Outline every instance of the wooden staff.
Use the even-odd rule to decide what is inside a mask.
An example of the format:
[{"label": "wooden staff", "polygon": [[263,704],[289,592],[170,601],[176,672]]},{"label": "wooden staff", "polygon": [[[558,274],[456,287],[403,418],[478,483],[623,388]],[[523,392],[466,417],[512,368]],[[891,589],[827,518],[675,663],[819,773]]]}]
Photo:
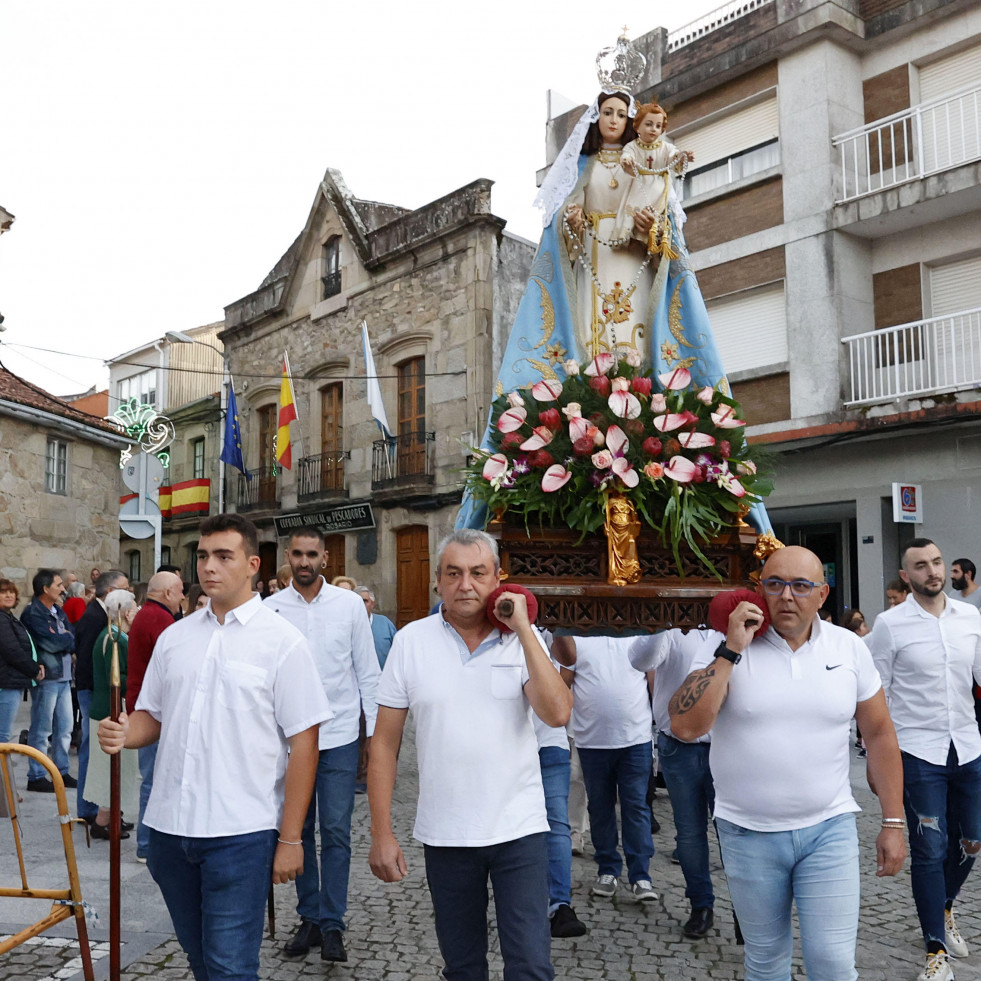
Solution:
[{"label": "wooden staff", "polygon": [[[120,914],[121,910],[120,895],[120,875],[121,853],[120,847],[121,817],[120,785],[121,781],[121,753],[110,755],[110,816],[109,820],[110,838],[110,948],[109,981],[120,981]],[[110,667],[110,718],[118,723],[122,707],[121,678],[118,638],[122,628],[122,613],[117,611],[116,622],[117,631],[113,635],[111,619],[108,627],[112,643]]]}]

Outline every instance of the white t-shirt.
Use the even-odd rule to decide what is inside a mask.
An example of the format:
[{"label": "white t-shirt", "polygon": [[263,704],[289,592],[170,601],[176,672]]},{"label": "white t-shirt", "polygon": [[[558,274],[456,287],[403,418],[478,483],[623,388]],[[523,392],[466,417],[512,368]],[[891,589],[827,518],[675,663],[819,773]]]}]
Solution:
[{"label": "white t-shirt", "polygon": [[471,656],[454,628],[439,613],[409,624],[396,634],[378,689],[378,705],[411,710],[415,723],[420,792],[413,835],[423,843],[436,846],[487,846],[548,830],[537,743],[531,719],[532,710],[522,688],[529,678],[524,651],[516,635],[493,631]]},{"label": "white t-shirt", "polygon": [[573,689],[574,701],[571,724],[573,737],[577,748],[598,749],[619,749],[650,742],[652,717],[646,677],[631,666],[627,653],[635,638],[577,637],[575,641],[577,656]]},{"label": "white t-shirt", "polygon": [[[854,633],[814,618],[809,640],[794,652],[772,627],[749,645],[730,677],[728,693],[712,730],[710,761],[716,792],[715,816],[749,829],[760,831],[785,831],[812,826],[839,814],[860,810],[849,787],[850,725],[858,703],[873,697],[882,686],[868,649]],[[713,662],[715,647],[702,648],[692,665],[693,672]]]},{"label": "white t-shirt", "polygon": [[[550,747],[560,748],[569,751],[569,736],[566,726],[554,727],[549,726],[533,712],[532,720],[539,749]],[[547,647],[551,652],[553,636],[550,630],[538,629]],[[552,664],[558,672],[559,666],[553,659]]]}]

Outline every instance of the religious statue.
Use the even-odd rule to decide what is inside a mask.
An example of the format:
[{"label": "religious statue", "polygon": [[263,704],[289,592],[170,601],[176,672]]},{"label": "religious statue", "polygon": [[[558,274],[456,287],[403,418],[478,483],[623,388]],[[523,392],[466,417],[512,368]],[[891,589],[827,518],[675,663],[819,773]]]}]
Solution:
[{"label": "religious statue", "polygon": [[632,502],[623,495],[612,493],[607,496],[605,528],[608,553],[608,583],[621,586],[638,582],[641,577],[636,541],[641,529],[641,525]]}]

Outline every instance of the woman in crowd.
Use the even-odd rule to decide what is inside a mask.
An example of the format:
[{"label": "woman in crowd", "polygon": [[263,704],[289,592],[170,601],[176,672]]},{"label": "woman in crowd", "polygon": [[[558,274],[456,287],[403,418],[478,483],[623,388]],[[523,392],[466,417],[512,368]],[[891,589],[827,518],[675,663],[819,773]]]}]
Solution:
[{"label": "woman in crowd", "polygon": [[13,610],[20,598],[16,585],[8,579],[0,579],[0,743],[10,742],[16,716],[25,691],[44,678],[44,667],[39,663],[27,630],[13,615]]}]

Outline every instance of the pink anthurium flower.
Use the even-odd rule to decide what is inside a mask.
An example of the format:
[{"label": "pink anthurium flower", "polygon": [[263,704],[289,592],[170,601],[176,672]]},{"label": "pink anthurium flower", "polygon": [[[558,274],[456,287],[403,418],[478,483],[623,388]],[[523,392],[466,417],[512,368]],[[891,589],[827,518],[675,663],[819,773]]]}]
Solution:
[{"label": "pink anthurium flower", "polygon": [[681,434],[677,437],[682,446],[687,449],[697,449],[709,447],[715,445],[716,441],[714,437],[708,434],[699,432],[688,432]]},{"label": "pink anthurium flower", "polygon": [[510,408],[503,412],[499,418],[497,424],[499,431],[506,433],[514,432],[523,425],[527,417],[527,410],[521,406]]},{"label": "pink anthurium flower", "polygon": [[639,476],[624,456],[614,458],[611,469],[627,487],[631,488],[636,487],[639,482]]},{"label": "pink anthurium flower", "polygon": [[508,459],[503,453],[495,453],[487,459],[482,470],[482,476],[489,481],[499,476],[505,472],[508,466]]},{"label": "pink anthurium flower", "polygon": [[562,488],[571,479],[572,475],[562,464],[554,464],[546,470],[543,475],[541,485],[544,492],[553,492]]},{"label": "pink anthurium flower", "polygon": [[605,352],[595,356],[585,370],[585,374],[591,376],[605,375],[613,366],[615,362],[614,356],[611,353]]},{"label": "pink anthurium flower", "polygon": [[680,483],[687,483],[693,480],[698,470],[698,466],[693,462],[684,457],[678,456],[673,456],[664,470],[664,474],[674,480]]},{"label": "pink anthurium flower", "polygon": [[731,406],[725,405],[716,412],[711,413],[711,418],[714,424],[719,428],[738,428],[744,426],[745,422],[735,417],[735,411]]},{"label": "pink anthurium flower", "polygon": [[727,472],[718,481],[719,486],[723,487],[738,498],[745,496],[746,491],[740,481]]},{"label": "pink anthurium flower", "polygon": [[570,439],[574,442],[588,435],[588,431],[591,425],[586,419],[581,416],[575,416],[569,419],[569,425]]},{"label": "pink anthurium flower", "polygon": [[688,417],[689,413],[672,413],[654,417],[652,421],[655,428],[662,432],[670,432],[678,429],[685,425],[691,421]]},{"label": "pink anthurium flower", "polygon": [[612,452],[614,456],[621,455],[625,452],[629,444],[628,438],[622,429],[614,424],[609,427],[606,434],[606,444],[608,449]]},{"label": "pink anthurium flower", "polygon": [[608,403],[612,412],[619,418],[634,419],[639,417],[641,413],[641,405],[636,396],[627,391],[615,391],[608,397]]},{"label": "pink anthurium flower", "polygon": [[553,401],[557,399],[561,393],[563,388],[562,383],[557,380],[551,379],[546,379],[536,383],[532,387],[532,395],[537,401],[544,402]]},{"label": "pink anthurium flower", "polygon": [[672,390],[679,390],[688,387],[691,381],[691,374],[687,369],[681,368],[677,368],[672,371],[658,376],[660,382],[665,389]]},{"label": "pink anthurium flower", "polygon": [[554,436],[553,432],[545,426],[534,427],[532,436],[520,444],[520,449],[526,451],[531,451],[538,450],[551,443]]}]

